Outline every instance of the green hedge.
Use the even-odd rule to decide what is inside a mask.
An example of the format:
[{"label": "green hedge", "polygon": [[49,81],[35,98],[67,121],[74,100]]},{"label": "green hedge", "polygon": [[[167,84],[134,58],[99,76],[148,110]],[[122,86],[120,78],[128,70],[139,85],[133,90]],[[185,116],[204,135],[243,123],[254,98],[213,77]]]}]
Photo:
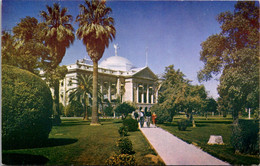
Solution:
[{"label": "green hedge", "polygon": [[155,112],[157,116],[156,121],[156,123],[161,124],[163,124],[165,122],[172,122],[172,115],[171,117],[170,112],[162,108],[159,104],[156,104],[151,107],[151,112]]},{"label": "green hedge", "polygon": [[65,116],[68,117],[72,117],[76,116],[74,117],[79,117],[83,116],[84,110],[83,106],[82,105],[79,101],[75,101],[73,100],[69,103],[70,104],[66,106],[65,111]]},{"label": "green hedge", "polygon": [[133,132],[133,131],[137,131],[138,129],[138,121],[134,119],[130,118],[127,118],[123,120],[123,125],[127,127],[128,129],[128,131]]},{"label": "green hedge", "polygon": [[236,151],[239,151],[240,153],[259,154],[259,124],[258,120],[244,120],[240,119],[237,124],[234,123],[232,127],[231,143]]},{"label": "green hedge", "polygon": [[49,88],[43,80],[39,77],[27,71],[12,66],[4,65],[2,67],[2,141],[3,149],[9,149],[22,147],[27,146],[34,146],[35,144],[39,145],[49,138],[48,136],[52,126],[51,120],[52,110],[52,105],[53,103],[51,93]]},{"label": "green hedge", "polygon": [[189,124],[189,120],[185,119],[180,119],[178,122],[178,129],[181,131],[185,131]]}]

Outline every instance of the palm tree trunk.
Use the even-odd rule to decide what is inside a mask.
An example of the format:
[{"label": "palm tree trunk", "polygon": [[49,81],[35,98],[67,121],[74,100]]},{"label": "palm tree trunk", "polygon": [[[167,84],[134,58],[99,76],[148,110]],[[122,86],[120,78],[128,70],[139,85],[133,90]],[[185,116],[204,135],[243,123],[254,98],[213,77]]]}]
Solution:
[{"label": "palm tree trunk", "polygon": [[61,124],[60,113],[61,115],[59,108],[59,81],[55,80],[54,87],[54,120],[55,118],[54,122],[55,120],[54,124],[56,125],[60,125]]},{"label": "palm tree trunk", "polygon": [[97,60],[93,60],[93,95],[92,112],[92,116],[91,125],[100,125],[98,117],[98,101],[97,103],[98,99],[98,62]]}]

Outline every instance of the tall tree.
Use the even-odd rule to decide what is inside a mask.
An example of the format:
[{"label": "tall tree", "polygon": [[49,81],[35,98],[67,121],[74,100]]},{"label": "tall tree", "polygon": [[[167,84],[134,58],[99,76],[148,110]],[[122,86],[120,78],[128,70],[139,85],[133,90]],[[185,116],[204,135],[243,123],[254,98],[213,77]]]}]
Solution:
[{"label": "tall tree", "polygon": [[83,40],[83,43],[86,47],[87,52],[93,62],[93,97],[92,118],[91,125],[99,124],[98,115],[98,62],[103,55],[105,48],[109,46],[109,42],[115,38],[116,31],[114,27],[114,19],[108,15],[112,12],[112,9],[106,6],[106,0],[99,1],[101,0],[93,0],[91,1],[85,0],[85,5],[80,4],[80,14],[76,17],[76,22],[79,22],[79,27],[76,33],[78,38]]},{"label": "tall tree", "polygon": [[42,57],[43,57],[49,54],[48,50],[44,45],[41,30],[42,32],[43,24],[38,22],[36,18],[27,16],[26,18],[21,19],[21,20],[13,29],[13,36],[5,32],[3,32],[2,40],[3,38],[2,57],[3,63],[6,64],[12,65],[29,71],[33,73],[38,74],[39,72],[39,68],[41,67],[41,63],[40,62]]},{"label": "tall tree", "polygon": [[194,111],[199,111],[205,103],[205,100],[207,96],[204,85],[191,85],[189,80],[185,79],[185,75],[179,70],[175,70],[173,65],[169,65],[171,66],[166,67],[165,73],[163,77],[165,79],[163,80],[161,89],[159,93],[159,105],[163,108],[161,109],[167,110],[171,117],[172,118],[176,113],[180,112],[184,112],[188,115],[189,115]]},{"label": "tall tree", "polygon": [[18,65],[17,64],[17,50],[15,48],[15,38],[9,33],[5,31],[3,31],[2,34],[2,45],[1,52],[2,64],[6,64],[14,66]]},{"label": "tall tree", "polygon": [[[234,121],[238,119],[238,112],[244,107],[251,105],[258,105],[258,98],[259,82],[259,39],[259,6],[256,5],[256,2],[237,2],[234,12],[225,12],[218,15],[217,19],[221,25],[221,32],[211,36],[201,44],[202,50],[200,54],[200,58],[204,63],[204,67],[198,74],[199,81],[206,81],[211,79],[214,75],[221,74],[218,90],[220,97],[228,99],[228,106],[232,109]],[[249,104],[249,99],[250,97],[251,103]]]},{"label": "tall tree", "polygon": [[44,21],[45,27],[43,30],[44,34],[44,40],[47,47],[50,51],[50,54],[43,59],[44,64],[48,70],[54,69],[59,65],[63,58],[65,54],[67,48],[73,43],[75,39],[73,26],[70,23],[73,21],[72,16],[67,14],[67,8],[63,8],[61,9],[59,4],[58,3],[54,3],[53,7],[46,5],[47,11],[47,12],[43,11],[39,12]]},{"label": "tall tree", "polygon": [[78,77],[76,79],[72,79],[75,81],[71,83],[74,84],[76,84],[76,87],[69,90],[68,92],[70,92],[69,99],[70,102],[74,100],[80,101],[84,107],[85,110],[84,119],[88,119],[88,107],[92,102],[92,98],[93,80],[92,75],[85,75],[81,74],[76,76]]},{"label": "tall tree", "polygon": [[67,48],[73,43],[75,38],[74,33],[74,27],[70,24],[72,21],[72,16],[67,14],[67,8],[63,8],[61,9],[58,3],[54,3],[53,7],[46,5],[47,11],[48,12],[42,11],[40,13],[44,21],[44,27],[43,31],[44,35],[44,42],[47,48],[49,49],[50,53],[49,55],[42,58],[43,67],[45,71],[45,76],[48,81],[51,82],[51,87],[54,88],[54,102],[56,112],[60,115],[59,106],[59,80],[64,78],[66,70],[64,67],[59,68],[58,66],[62,60],[65,54]]}]

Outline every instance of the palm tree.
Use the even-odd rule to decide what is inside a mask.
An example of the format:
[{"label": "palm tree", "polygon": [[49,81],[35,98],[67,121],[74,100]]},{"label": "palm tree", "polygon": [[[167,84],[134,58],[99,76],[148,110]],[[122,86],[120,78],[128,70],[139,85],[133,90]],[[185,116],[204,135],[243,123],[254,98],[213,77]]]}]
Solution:
[{"label": "palm tree", "polygon": [[57,67],[62,60],[65,54],[67,48],[74,42],[75,38],[74,33],[74,29],[70,23],[72,22],[72,17],[73,16],[65,14],[67,13],[67,8],[64,8],[60,9],[60,7],[58,3],[54,3],[53,7],[51,7],[47,5],[46,6],[48,12],[43,11],[39,12],[43,19],[45,24],[45,29],[42,31],[45,33],[44,40],[47,47],[50,51],[50,55],[43,60],[47,60],[46,64],[52,69]]},{"label": "palm tree", "polygon": [[92,85],[93,80],[92,75],[87,75],[79,74],[81,75],[77,75],[77,79],[71,79],[76,81],[71,83],[77,85],[77,87],[70,89],[66,92],[72,91],[71,92],[69,95],[69,102],[73,101],[74,100],[80,101],[83,105],[85,109],[85,114],[83,119],[87,119],[88,111],[87,109],[89,104],[91,103],[92,97]]},{"label": "palm tree", "polygon": [[21,68],[29,71],[33,73],[38,74],[39,73],[38,69],[41,65],[40,61],[41,57],[46,57],[49,53],[48,48],[43,44],[42,35],[42,28],[43,24],[38,22],[37,18],[27,16],[26,18],[21,19],[21,22],[16,25],[13,29],[13,32],[15,40],[15,50],[16,48],[18,54],[16,56],[17,61],[16,62],[17,66]]},{"label": "palm tree", "polygon": [[95,125],[99,124],[98,115],[98,105],[97,101],[98,95],[98,62],[103,55],[105,48],[109,46],[109,42],[115,38],[116,31],[114,27],[114,19],[108,15],[112,12],[112,8],[106,7],[106,1],[102,0],[103,1],[97,0],[90,0],[92,1],[85,0],[85,5],[80,4],[80,14],[76,17],[76,22],[79,22],[79,27],[76,33],[78,38],[83,40],[83,43],[86,47],[87,52],[93,62],[93,97],[92,118],[91,125]]},{"label": "palm tree", "polygon": [[45,25],[43,29],[44,37],[44,42],[48,49],[49,49],[50,53],[48,56],[42,58],[43,63],[43,67],[46,72],[49,76],[50,77],[45,79],[55,83],[56,84],[52,86],[54,89],[54,102],[56,111],[58,114],[60,113],[59,108],[59,80],[63,78],[61,77],[56,77],[57,73],[54,72],[58,71],[56,69],[59,64],[62,60],[65,54],[67,48],[73,43],[75,38],[74,33],[74,29],[70,23],[72,22],[72,17],[71,15],[67,15],[67,8],[63,8],[61,9],[58,3],[54,3],[53,7],[47,6],[46,5],[47,11],[48,12],[42,11],[40,13],[44,21],[44,25]]}]

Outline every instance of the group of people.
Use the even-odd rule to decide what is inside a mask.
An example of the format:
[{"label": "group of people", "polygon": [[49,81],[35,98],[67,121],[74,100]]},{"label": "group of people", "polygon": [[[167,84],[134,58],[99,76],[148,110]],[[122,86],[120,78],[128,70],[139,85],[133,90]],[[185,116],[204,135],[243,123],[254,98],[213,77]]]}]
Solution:
[{"label": "group of people", "polygon": [[140,112],[139,110],[137,114],[135,111],[136,115],[135,113],[135,118],[138,119],[138,120],[140,124],[141,129],[144,125],[144,121],[145,123],[146,121],[147,127],[150,127],[151,121],[152,119],[152,123],[155,127],[156,123],[156,120],[157,116],[155,112],[151,113],[150,111],[145,112],[141,110]]}]

